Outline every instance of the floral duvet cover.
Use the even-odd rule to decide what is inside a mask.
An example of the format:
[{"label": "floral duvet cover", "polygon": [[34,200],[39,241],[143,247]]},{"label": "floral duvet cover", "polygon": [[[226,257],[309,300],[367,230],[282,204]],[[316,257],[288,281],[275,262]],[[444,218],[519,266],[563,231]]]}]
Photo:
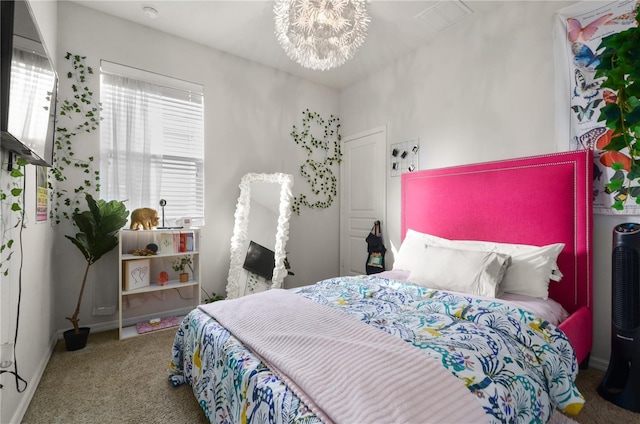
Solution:
[{"label": "floral duvet cover", "polygon": [[[526,311],[504,303],[468,297],[461,294],[435,290],[374,276],[334,278],[292,291],[319,303],[331,306],[410,343],[436,359],[474,393],[486,412],[489,423],[548,422],[556,406],[563,410],[579,410],[584,400],[573,383],[579,368],[574,353],[564,333],[552,325]],[[196,308],[181,323],[174,341],[169,377],[174,385],[189,383],[209,420],[218,423],[289,423],[316,423],[318,419],[277,376],[215,320]],[[428,384],[428,376],[418,376]]]}]

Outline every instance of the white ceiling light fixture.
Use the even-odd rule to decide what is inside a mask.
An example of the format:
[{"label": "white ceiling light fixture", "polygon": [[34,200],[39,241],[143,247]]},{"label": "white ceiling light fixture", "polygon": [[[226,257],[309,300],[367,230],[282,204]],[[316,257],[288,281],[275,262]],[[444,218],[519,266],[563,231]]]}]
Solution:
[{"label": "white ceiling light fixture", "polygon": [[289,57],[304,67],[316,70],[326,70],[340,66],[353,57],[358,48],[362,45],[366,36],[369,19],[366,9],[366,0],[276,0],[274,7],[276,35],[280,44]]}]

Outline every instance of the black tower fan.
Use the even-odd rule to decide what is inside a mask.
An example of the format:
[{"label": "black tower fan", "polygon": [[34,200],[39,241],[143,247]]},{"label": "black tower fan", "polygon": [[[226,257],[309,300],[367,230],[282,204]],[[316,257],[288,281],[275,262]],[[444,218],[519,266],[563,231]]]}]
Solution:
[{"label": "black tower fan", "polygon": [[604,398],[620,407],[636,412],[640,412],[640,223],[624,223],[615,227],[613,233],[612,274],[612,318],[611,341],[611,355],[608,369],[598,389],[598,393]]}]

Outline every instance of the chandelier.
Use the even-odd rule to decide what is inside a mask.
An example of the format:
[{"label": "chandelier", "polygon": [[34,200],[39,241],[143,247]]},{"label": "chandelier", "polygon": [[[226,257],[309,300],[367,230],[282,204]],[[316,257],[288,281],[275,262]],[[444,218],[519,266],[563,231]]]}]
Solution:
[{"label": "chandelier", "polygon": [[288,56],[304,67],[316,70],[327,70],[341,65],[351,58],[364,41],[369,20],[366,10],[366,0],[276,0],[274,8],[276,34],[279,42]]}]

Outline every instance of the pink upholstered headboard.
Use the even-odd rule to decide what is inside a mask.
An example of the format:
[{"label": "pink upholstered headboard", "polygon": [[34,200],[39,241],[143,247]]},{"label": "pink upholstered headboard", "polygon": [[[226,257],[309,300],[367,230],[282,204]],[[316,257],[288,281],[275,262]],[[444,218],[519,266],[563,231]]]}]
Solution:
[{"label": "pink upholstered headboard", "polygon": [[538,245],[562,242],[566,245],[558,259],[558,265],[564,276],[560,283],[550,282],[550,297],[562,304],[569,313],[573,313],[581,306],[592,308],[592,180],[593,163],[591,151],[576,151],[515,159],[459,166],[404,174],[402,178],[402,239],[409,228],[451,239],[481,240]]}]

